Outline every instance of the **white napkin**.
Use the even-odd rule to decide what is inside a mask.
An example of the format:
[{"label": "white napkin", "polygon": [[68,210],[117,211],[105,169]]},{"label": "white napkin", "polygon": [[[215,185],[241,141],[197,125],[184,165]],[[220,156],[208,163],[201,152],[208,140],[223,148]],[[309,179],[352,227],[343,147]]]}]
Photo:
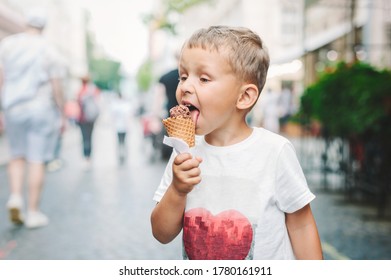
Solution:
[{"label": "white napkin", "polygon": [[190,153],[190,148],[187,143],[183,140],[179,138],[174,137],[170,137],[164,136],[163,143],[171,147],[173,147],[178,154],[183,153]]}]

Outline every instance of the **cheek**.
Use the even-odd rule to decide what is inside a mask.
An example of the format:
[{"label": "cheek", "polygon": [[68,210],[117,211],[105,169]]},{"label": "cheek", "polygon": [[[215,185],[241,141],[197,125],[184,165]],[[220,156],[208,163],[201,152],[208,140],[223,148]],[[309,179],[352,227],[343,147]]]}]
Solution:
[{"label": "cheek", "polygon": [[179,84],[176,90],[176,99],[178,103],[180,103],[181,97],[181,92]]},{"label": "cheek", "polygon": [[234,106],[230,100],[222,98],[210,98],[206,100],[204,100],[202,108],[205,109],[205,114],[209,115],[210,117],[214,117],[227,114],[231,114],[232,109]]},{"label": "cheek", "polygon": [[219,121],[222,116],[225,112],[221,110],[220,104],[212,101],[210,102],[203,102],[200,107],[201,109],[200,119],[202,119],[204,125],[206,124],[215,123]]}]

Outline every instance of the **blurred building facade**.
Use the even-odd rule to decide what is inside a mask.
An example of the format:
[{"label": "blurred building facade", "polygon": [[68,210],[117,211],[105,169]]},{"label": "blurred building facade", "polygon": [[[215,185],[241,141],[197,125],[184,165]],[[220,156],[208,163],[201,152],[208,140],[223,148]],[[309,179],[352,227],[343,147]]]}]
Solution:
[{"label": "blurred building facade", "polygon": [[9,8],[5,5],[0,2],[0,40],[9,35],[22,31],[24,26],[23,18],[20,14]]},{"label": "blurred building facade", "polygon": [[[254,30],[262,37],[269,49],[271,60],[271,65],[266,86],[278,91],[287,86],[299,97],[304,88],[317,80],[318,73],[341,60],[348,61],[359,60],[367,62],[380,68],[391,68],[391,0],[232,0],[212,0],[189,9],[182,14],[175,15],[170,19],[177,25],[177,36],[161,30],[151,30],[151,44],[154,48],[152,59],[157,65],[156,71],[162,71],[168,63],[167,59],[176,47],[177,50],[189,35],[197,29],[213,25],[222,25],[245,26]],[[162,10],[162,6],[156,5],[156,11]]]},{"label": "blurred building facade", "polygon": [[[279,92],[285,87],[289,87],[298,97],[306,86],[316,81],[318,73],[340,60],[351,61],[355,59],[363,60],[381,68],[391,68],[391,0],[223,0],[209,0],[188,9],[182,13],[172,13],[168,19],[176,25],[176,35],[150,25],[149,54],[154,66],[154,75],[157,77],[175,65],[174,53],[179,49],[185,39],[198,28],[214,25],[226,25],[247,26],[261,35],[269,49],[271,64],[266,87],[270,87]],[[7,35],[21,31],[23,27],[23,12],[36,5],[44,6],[48,10],[49,20],[44,35],[57,46],[63,56],[71,77],[76,79],[88,72],[88,60],[86,46],[86,33],[88,29],[85,10],[80,9],[80,1],[54,0],[0,0],[0,39]],[[153,13],[158,14],[163,12],[167,1],[155,0]],[[70,92],[74,91],[78,83],[70,83]]]},{"label": "blurred building facade", "polygon": [[351,62],[358,60],[366,62],[380,68],[391,68],[391,0],[346,0],[342,1],[334,0],[319,0],[317,1],[306,1],[305,9],[304,28],[304,45],[302,58],[306,69],[306,75],[304,78],[304,84],[308,85],[316,80],[316,73],[341,60]]}]

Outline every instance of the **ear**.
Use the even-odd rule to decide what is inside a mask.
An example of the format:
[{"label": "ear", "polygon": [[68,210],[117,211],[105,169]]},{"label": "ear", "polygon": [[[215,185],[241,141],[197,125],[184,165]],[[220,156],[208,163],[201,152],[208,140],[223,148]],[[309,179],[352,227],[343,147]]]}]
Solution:
[{"label": "ear", "polygon": [[245,84],[247,85],[243,85],[242,89],[237,101],[236,106],[239,109],[245,110],[250,108],[254,105],[258,98],[259,94],[258,87],[253,84]]}]

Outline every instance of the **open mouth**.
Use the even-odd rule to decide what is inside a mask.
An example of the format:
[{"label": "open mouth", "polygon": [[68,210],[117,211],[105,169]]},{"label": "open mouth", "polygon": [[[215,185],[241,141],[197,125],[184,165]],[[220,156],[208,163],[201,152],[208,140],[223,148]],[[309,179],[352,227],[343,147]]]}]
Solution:
[{"label": "open mouth", "polygon": [[190,104],[186,105],[189,109],[190,113],[191,112],[195,110],[199,110],[193,105]]},{"label": "open mouth", "polygon": [[198,108],[193,105],[189,103],[184,103],[186,104],[182,104],[188,107],[191,114],[191,117],[196,126],[197,126],[197,123],[200,112]]}]

